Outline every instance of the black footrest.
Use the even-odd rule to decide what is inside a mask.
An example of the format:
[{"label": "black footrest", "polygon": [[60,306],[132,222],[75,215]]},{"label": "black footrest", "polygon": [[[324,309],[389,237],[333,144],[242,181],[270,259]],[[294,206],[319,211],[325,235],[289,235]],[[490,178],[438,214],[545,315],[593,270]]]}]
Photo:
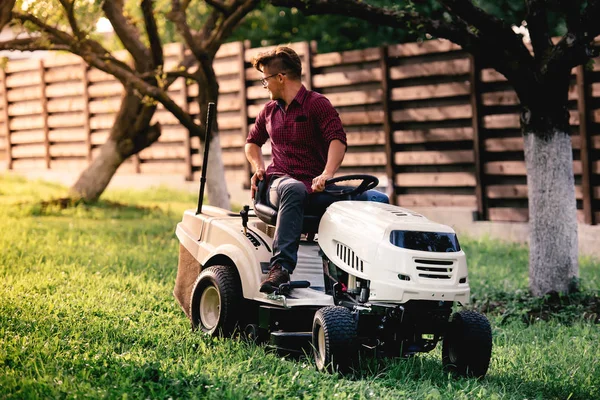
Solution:
[{"label": "black footrest", "polygon": [[306,288],[310,287],[310,282],[308,281],[302,280],[304,281],[291,281],[287,283],[281,284],[275,292],[275,294],[286,295],[290,293],[292,289],[301,288]]}]

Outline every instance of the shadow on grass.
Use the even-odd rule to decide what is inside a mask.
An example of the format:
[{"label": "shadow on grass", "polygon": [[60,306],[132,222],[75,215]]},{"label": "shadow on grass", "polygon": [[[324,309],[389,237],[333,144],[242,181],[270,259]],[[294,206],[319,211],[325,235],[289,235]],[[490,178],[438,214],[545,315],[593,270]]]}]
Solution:
[{"label": "shadow on grass", "polygon": [[600,324],[600,292],[582,290],[568,295],[554,292],[542,297],[534,297],[526,291],[506,292],[497,292],[488,294],[482,299],[473,298],[471,308],[488,315],[499,315],[503,323],[510,320],[519,319],[528,325],[539,320],[548,321],[553,320],[568,325],[578,321],[585,321]]},{"label": "shadow on grass", "polygon": [[97,213],[99,217],[105,217],[115,219],[133,219],[152,215],[161,216],[165,216],[167,213],[157,206],[150,207],[121,203],[113,201],[100,199],[96,202],[88,202],[67,197],[62,197],[49,200],[18,204],[21,214],[27,216],[62,216],[66,215],[70,216],[76,213],[90,214],[90,217]]}]

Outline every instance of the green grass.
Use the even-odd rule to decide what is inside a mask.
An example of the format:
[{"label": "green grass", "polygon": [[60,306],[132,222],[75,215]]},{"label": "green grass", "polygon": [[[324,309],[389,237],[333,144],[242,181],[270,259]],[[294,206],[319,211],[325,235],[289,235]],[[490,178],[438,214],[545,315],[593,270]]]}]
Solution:
[{"label": "green grass", "polygon": [[[284,360],[260,347],[237,340],[212,339],[190,331],[189,323],[172,296],[177,265],[178,243],[173,231],[184,209],[196,207],[195,196],[162,188],[145,191],[111,191],[98,206],[81,205],[63,210],[56,207],[40,207],[40,201],[66,195],[66,188],[43,182],[32,182],[0,175],[0,398],[215,398],[386,399],[397,398],[430,399],[570,398],[585,399],[600,398],[600,328],[582,317],[571,318],[565,323],[558,317],[526,324],[521,318],[507,318],[499,313],[490,314],[494,337],[493,360],[485,380],[451,378],[441,371],[440,349],[405,360],[366,360],[357,375],[349,377],[317,373],[311,360]],[[527,251],[524,247],[487,240],[462,239],[462,244],[468,256],[472,293],[477,302],[495,299],[507,293],[527,293]],[[600,286],[600,261],[584,257],[581,262],[581,279],[586,291],[597,291]]]}]

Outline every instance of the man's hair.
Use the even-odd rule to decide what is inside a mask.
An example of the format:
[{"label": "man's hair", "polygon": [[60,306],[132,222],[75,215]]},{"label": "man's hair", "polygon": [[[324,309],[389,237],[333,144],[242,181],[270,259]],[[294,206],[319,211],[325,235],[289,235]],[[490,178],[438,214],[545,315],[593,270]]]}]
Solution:
[{"label": "man's hair", "polygon": [[300,80],[302,68],[300,58],[294,50],[285,46],[279,46],[274,49],[257,55],[252,61],[252,66],[262,73],[265,66],[280,73],[284,73],[292,79]]}]

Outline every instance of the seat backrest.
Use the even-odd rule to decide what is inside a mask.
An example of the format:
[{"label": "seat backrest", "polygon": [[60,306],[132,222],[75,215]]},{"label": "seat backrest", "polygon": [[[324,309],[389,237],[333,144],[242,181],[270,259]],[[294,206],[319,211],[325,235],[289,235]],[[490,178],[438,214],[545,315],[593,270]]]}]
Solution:
[{"label": "seat backrest", "polygon": [[[262,221],[267,224],[275,226],[276,225],[278,212],[277,208],[272,205],[269,198],[269,191],[270,185],[269,178],[265,177],[263,180],[258,182],[254,202],[254,210],[257,217]],[[320,220],[322,215],[308,215],[304,214],[302,232],[303,233],[312,234],[317,233]]]},{"label": "seat backrest", "polygon": [[272,225],[276,225],[277,215],[277,209],[270,203],[269,196],[269,178],[265,175],[263,180],[258,182],[257,187],[257,192],[255,193],[254,204],[254,209],[255,213],[259,219],[267,224]]}]

